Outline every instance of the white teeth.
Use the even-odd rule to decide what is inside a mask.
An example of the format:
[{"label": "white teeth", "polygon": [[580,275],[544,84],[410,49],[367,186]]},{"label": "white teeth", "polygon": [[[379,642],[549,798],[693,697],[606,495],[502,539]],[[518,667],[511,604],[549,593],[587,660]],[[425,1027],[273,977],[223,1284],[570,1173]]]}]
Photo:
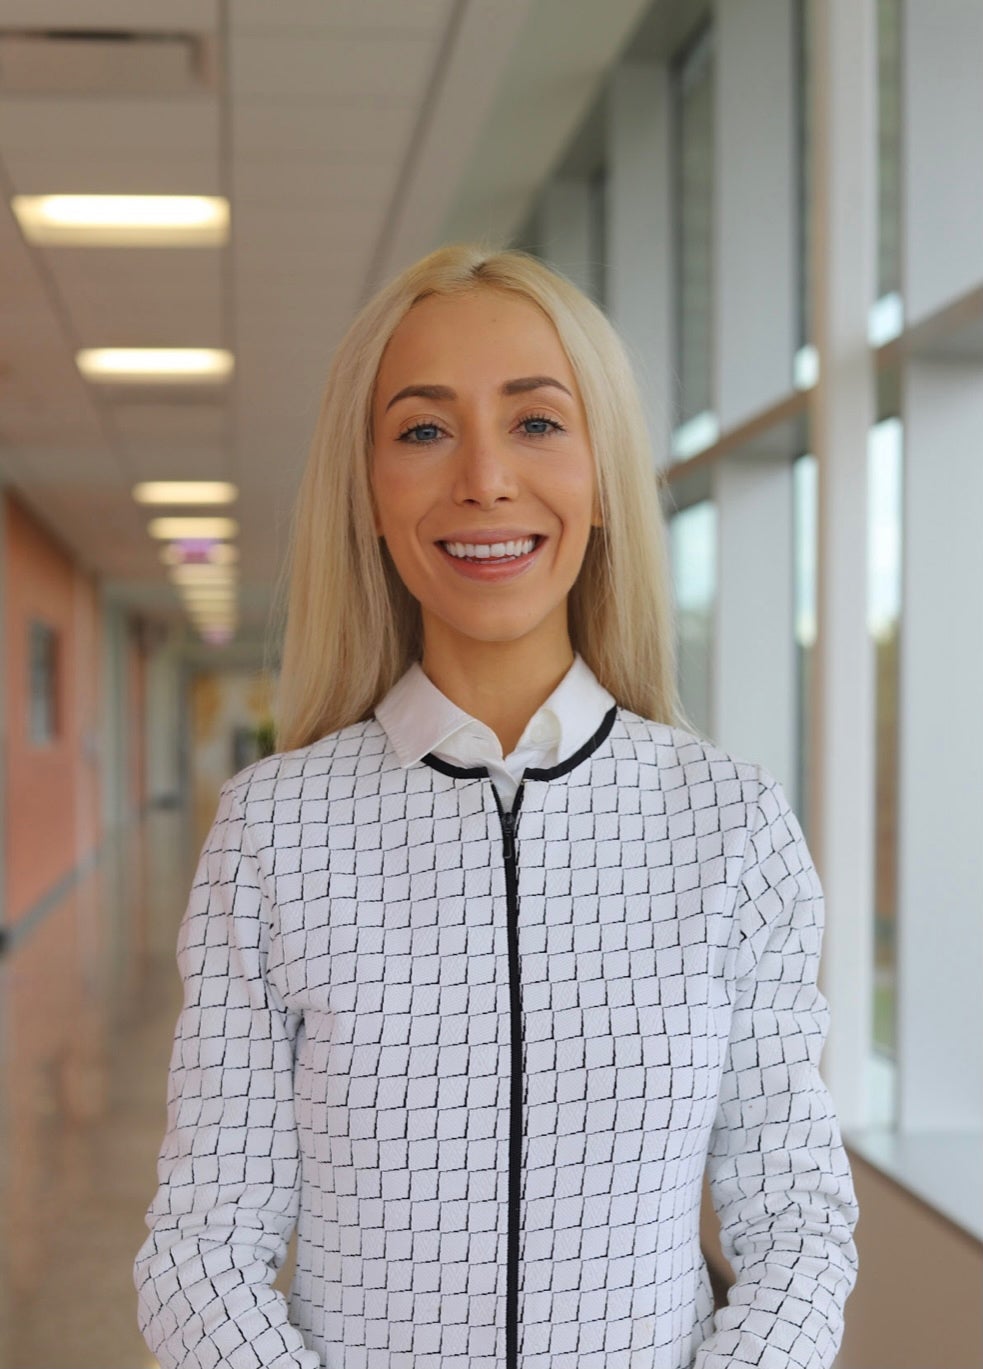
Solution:
[{"label": "white teeth", "polygon": [[441,543],[449,553],[457,558],[478,559],[492,559],[513,558],[531,553],[536,544],[536,538],[532,537],[519,541],[502,542],[491,544],[467,544],[455,542],[447,542]]}]

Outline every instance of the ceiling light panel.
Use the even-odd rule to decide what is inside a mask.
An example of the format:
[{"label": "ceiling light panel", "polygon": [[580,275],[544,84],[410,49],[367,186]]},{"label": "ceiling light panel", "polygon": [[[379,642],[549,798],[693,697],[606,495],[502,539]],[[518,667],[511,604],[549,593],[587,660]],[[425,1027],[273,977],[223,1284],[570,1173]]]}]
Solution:
[{"label": "ceiling light panel", "polygon": [[238,495],[236,486],[227,482],[209,481],[150,481],[137,484],[132,491],[134,499],[142,504],[183,505],[228,504],[234,502]]},{"label": "ceiling light panel", "polygon": [[86,195],[53,194],[36,196],[14,195],[11,206],[28,242],[44,246],[133,246],[137,247],[220,246],[228,241],[229,219],[228,201],[221,197],[140,195]]},{"label": "ceiling light panel", "polygon": [[227,379],[233,368],[232,354],[222,349],[196,348],[98,348],[81,350],[75,355],[78,368],[86,379],[103,383],[118,384],[217,382]]},{"label": "ceiling light panel", "polygon": [[148,529],[151,537],[171,541],[186,539],[199,539],[212,538],[218,540],[226,540],[235,537],[238,532],[238,525],[234,519],[220,517],[162,517],[151,520]]}]

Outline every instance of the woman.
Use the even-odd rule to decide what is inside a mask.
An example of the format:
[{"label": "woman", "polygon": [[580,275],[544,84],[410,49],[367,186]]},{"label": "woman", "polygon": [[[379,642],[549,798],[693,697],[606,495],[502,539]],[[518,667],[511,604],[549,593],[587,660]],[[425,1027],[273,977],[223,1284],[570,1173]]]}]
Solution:
[{"label": "woman", "polygon": [[[571,284],[525,254],[456,244],[407,269],[361,311],[337,351],[297,509],[281,688],[281,753],[246,769],[225,786],[178,938],[185,999],[176,1032],[158,1187],[135,1268],[141,1330],[163,1369],[453,1369],[715,1369],[831,1366],[856,1270],[854,1192],[834,1113],[817,1068],[828,1012],[817,986],[823,891],[779,781],[686,728],[676,700],[664,534],[640,404],[624,351],[605,317]],[[697,1233],[705,1168],[737,1283],[716,1315]],[[288,1303],[272,1286],[296,1224],[298,1261]]]}]

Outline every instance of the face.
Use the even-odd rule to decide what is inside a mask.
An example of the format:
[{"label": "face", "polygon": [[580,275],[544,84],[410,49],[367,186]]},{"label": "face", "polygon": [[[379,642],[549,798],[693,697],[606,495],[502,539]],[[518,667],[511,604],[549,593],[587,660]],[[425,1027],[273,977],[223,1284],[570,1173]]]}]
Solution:
[{"label": "face", "polygon": [[593,523],[601,523],[585,411],[572,370],[552,322],[535,304],[517,296],[481,287],[459,298],[432,296],[414,305],[393,333],[381,360],[373,400],[372,492],[376,508],[376,533],[383,537],[402,581],[421,605],[425,643],[436,633],[484,642],[512,641],[539,633],[555,642],[558,625],[566,634],[566,600],[580,570]]}]

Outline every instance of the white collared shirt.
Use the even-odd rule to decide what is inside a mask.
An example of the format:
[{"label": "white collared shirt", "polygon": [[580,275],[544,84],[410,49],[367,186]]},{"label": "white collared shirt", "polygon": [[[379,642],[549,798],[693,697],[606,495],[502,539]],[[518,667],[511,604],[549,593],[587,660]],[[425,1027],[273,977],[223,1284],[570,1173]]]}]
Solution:
[{"label": "white collared shirt", "polygon": [[521,776],[526,769],[554,766],[574,754],[596,731],[615,700],[577,652],[573,664],[554,691],[529,720],[514,750],[506,757],[493,730],[452,702],[427,676],[416,661],[377,706],[375,712],[404,768],[416,763],[427,753],[461,766],[486,766],[505,808],[511,808]]}]

